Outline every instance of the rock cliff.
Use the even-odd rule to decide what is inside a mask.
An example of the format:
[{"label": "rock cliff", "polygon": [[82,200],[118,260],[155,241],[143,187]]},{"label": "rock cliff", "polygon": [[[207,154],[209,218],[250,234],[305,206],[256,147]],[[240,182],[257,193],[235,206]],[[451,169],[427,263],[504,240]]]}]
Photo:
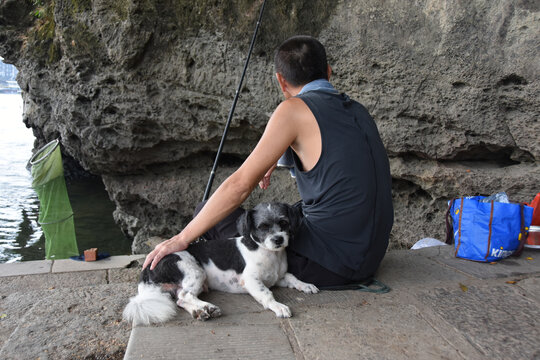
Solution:
[{"label": "rock cliff", "polygon": [[[540,4],[534,0],[400,1],[269,0],[219,169],[216,184],[234,170],[251,151],[280,97],[273,75],[272,57],[275,46],[290,35],[301,33],[315,35],[326,45],[336,87],[363,103],[375,118],[391,161],[396,218],[391,241],[393,247],[405,247],[423,237],[443,238],[446,201],[452,197],[506,191],[514,201],[529,201],[539,189],[540,127],[538,121],[540,105]],[[201,198],[242,68],[261,0],[210,1],[202,0],[0,0],[0,55],[19,68],[18,82],[23,90],[25,123],[33,129],[39,144],[60,137],[64,153],[75,159],[85,170],[102,177],[116,206],[115,218],[134,242],[133,251],[147,251],[145,241],[150,235],[169,236],[177,232],[191,216],[192,209]],[[255,190],[248,202],[248,206],[265,199],[293,202],[299,198],[293,180],[284,172],[278,172],[269,191]]]}]

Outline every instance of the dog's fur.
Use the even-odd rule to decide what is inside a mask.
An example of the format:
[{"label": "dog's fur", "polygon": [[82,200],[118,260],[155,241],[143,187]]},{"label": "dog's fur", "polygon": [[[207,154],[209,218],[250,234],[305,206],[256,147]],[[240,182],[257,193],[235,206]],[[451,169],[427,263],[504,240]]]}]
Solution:
[{"label": "dog's fur", "polygon": [[279,203],[257,205],[253,210],[246,211],[237,222],[238,230],[241,236],[236,238],[206,241],[202,240],[190,245],[187,250],[168,255],[161,260],[153,271],[148,268],[143,270],[138,288],[138,295],[132,298],[124,311],[124,318],[136,324],[146,324],[168,321],[175,315],[176,306],[171,298],[177,299],[176,304],[186,310],[196,319],[203,320],[222,315],[220,308],[197,297],[206,287],[232,293],[249,293],[265,308],[272,310],[279,317],[291,317],[291,312],[289,307],[276,301],[269,288],[275,285],[294,288],[307,293],[315,293],[319,290],[313,285],[302,282],[293,275],[287,272],[286,248],[299,222],[299,211],[288,205]]}]

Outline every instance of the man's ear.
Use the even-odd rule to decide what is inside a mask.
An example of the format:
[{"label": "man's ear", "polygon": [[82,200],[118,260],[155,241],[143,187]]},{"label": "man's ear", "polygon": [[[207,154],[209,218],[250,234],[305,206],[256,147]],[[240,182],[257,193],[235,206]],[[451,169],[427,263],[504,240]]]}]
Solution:
[{"label": "man's ear", "polygon": [[330,65],[327,65],[327,80],[331,80],[330,79],[332,73],[332,70]]},{"label": "man's ear", "polygon": [[238,218],[237,223],[237,229],[239,234],[245,238],[249,238],[250,236],[251,229],[253,228],[252,211],[253,210],[247,210]]},{"label": "man's ear", "polygon": [[281,90],[285,98],[287,99],[291,97],[292,97],[289,90],[289,85],[287,81],[285,79],[282,74],[278,73],[276,73],[276,77],[279,84]]}]

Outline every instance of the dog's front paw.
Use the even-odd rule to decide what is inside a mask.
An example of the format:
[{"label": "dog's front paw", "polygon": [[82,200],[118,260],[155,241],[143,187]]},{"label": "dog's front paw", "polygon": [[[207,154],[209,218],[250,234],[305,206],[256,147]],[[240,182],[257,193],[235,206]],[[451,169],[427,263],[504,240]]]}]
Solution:
[{"label": "dog's front paw", "polygon": [[305,293],[309,293],[314,294],[319,292],[319,290],[315,285],[307,283],[301,283],[295,288],[298,288],[296,289]]},{"label": "dog's front paw", "polygon": [[276,315],[277,317],[284,318],[288,318],[292,316],[292,313],[290,309],[287,305],[282,304],[278,302],[274,302],[270,304],[269,304],[268,308],[273,311]]}]

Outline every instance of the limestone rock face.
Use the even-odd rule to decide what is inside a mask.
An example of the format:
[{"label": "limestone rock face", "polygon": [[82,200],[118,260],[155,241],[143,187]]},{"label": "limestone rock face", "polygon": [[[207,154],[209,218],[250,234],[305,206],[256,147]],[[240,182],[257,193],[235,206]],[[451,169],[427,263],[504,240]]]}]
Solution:
[{"label": "limestone rock face", "polygon": [[[393,247],[405,247],[426,236],[443,239],[446,202],[453,197],[506,191],[514,201],[530,201],[539,189],[540,127],[538,121],[540,105],[539,75],[540,7],[536,1],[474,0],[465,2],[428,0],[417,2],[389,1],[269,0],[235,114],[214,188],[244,160],[256,143],[272,110],[282,100],[273,76],[273,49],[288,36],[300,33],[316,35],[326,46],[335,86],[364,104],[376,120],[391,161],[396,218],[391,241]],[[200,201],[242,69],[251,36],[262,1],[56,0],[29,1],[1,0],[0,5],[0,55],[17,66],[25,104],[24,122],[33,128],[39,144],[60,137],[64,153],[76,159],[87,171],[102,176],[110,195],[118,207],[114,215],[128,235],[135,239],[133,251],[146,251],[144,243],[149,236],[172,236],[186,224],[196,203]],[[299,199],[293,180],[283,171],[278,172],[269,191],[256,190],[246,206],[265,200],[293,202]]]}]

